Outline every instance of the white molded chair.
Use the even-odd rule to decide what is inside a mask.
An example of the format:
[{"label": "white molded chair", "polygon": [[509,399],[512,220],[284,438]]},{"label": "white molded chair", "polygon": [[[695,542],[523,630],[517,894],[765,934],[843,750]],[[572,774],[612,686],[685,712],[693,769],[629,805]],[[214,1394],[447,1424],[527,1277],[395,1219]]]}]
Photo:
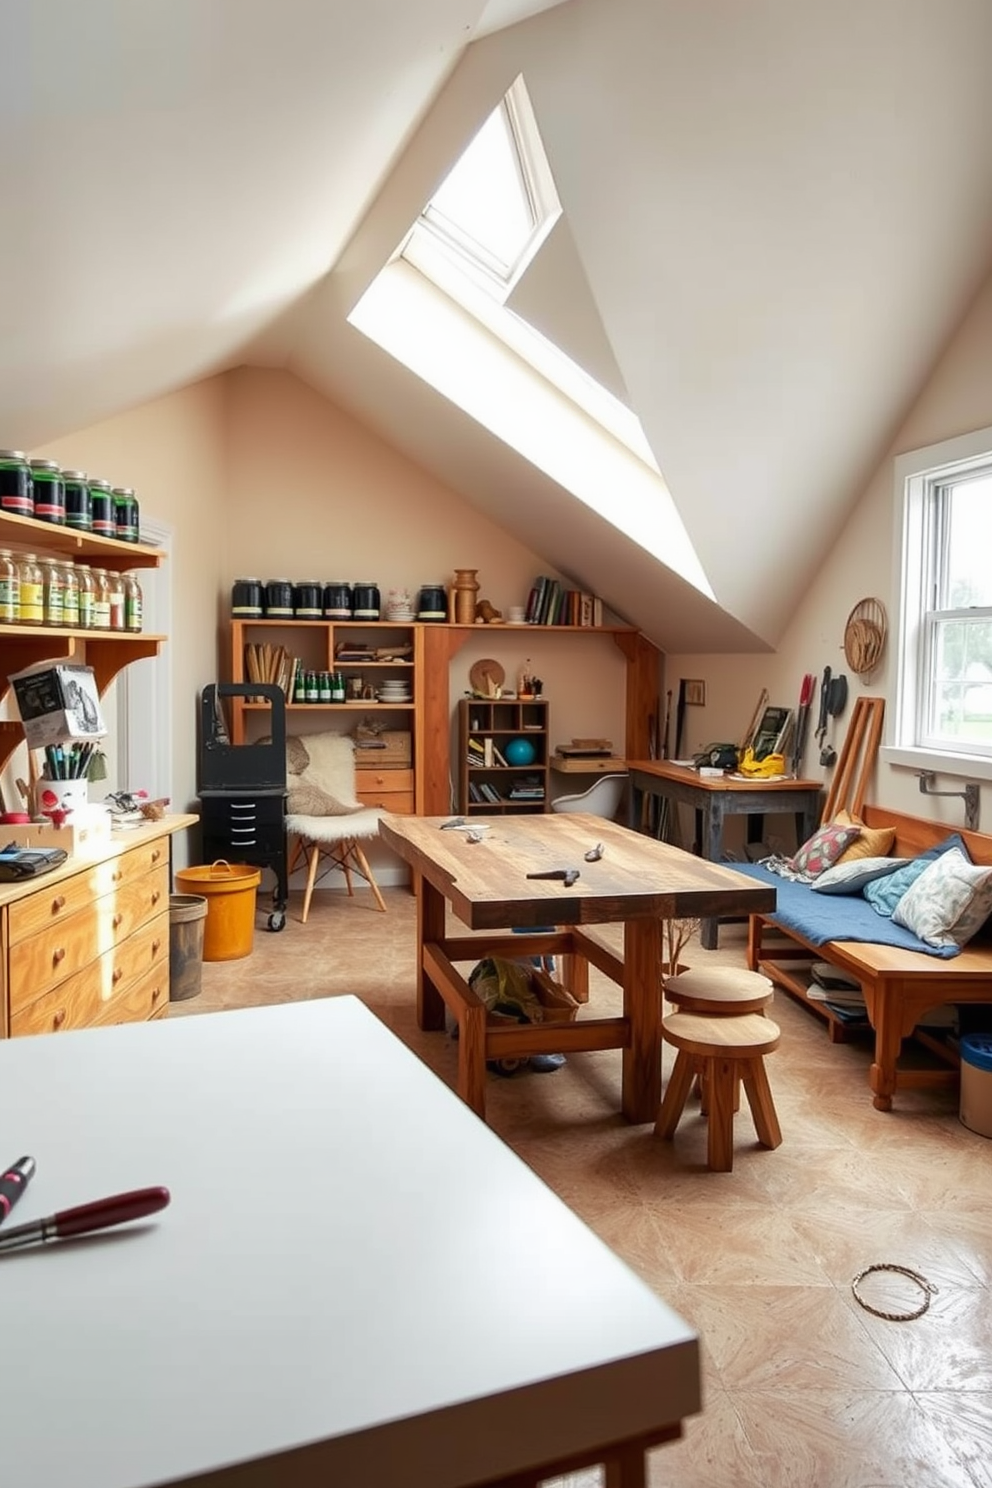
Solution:
[{"label": "white molded chair", "polygon": [[569,813],[584,812],[612,820],[618,810],[627,778],[625,774],[605,774],[600,776],[584,792],[560,796],[551,802],[551,811]]},{"label": "white molded chair", "polygon": [[331,733],[305,736],[287,736],[287,779],[290,807],[284,826],[293,843],[289,864],[289,874],[306,862],[307,876],[301,922],[306,923],[316,882],[337,867],[343,873],[349,895],[353,895],[353,872],[368,882],[379,911],[387,909],[361,844],[377,837],[381,809],[361,806],[355,793],[355,766],[353,744],[348,737]]}]

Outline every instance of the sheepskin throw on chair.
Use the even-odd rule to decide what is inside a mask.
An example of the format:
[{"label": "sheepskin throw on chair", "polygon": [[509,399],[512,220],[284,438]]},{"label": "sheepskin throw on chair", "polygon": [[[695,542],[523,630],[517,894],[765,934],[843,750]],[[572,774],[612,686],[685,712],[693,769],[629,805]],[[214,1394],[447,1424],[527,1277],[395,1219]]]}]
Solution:
[{"label": "sheepskin throw on chair", "polygon": [[367,880],[379,910],[387,909],[360,842],[377,837],[380,809],[365,807],[356,797],[354,747],[350,737],[329,732],[313,735],[287,736],[287,833],[294,839],[289,868],[291,872],[305,862],[308,869],[301,922],[306,923],[317,878],[336,868],[342,871],[349,895],[353,895],[352,872]]}]

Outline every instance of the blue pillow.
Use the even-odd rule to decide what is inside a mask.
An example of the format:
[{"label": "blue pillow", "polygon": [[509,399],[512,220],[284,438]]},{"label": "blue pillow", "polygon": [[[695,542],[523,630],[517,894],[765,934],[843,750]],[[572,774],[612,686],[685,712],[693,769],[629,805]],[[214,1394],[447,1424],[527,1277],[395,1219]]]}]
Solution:
[{"label": "blue pillow", "polygon": [[890,875],[875,880],[865,885],[862,891],[864,897],[879,915],[890,918],[901,897],[911,885],[933,861],[952,848],[958,848],[968,863],[972,862],[963,838],[955,832],[942,841],[914,858]]}]

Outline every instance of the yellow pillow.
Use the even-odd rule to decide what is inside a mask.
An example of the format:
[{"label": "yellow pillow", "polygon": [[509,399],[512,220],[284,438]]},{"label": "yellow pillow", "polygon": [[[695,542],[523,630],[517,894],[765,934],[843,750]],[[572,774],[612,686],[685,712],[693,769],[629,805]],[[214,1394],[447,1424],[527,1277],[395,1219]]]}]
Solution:
[{"label": "yellow pillow", "polygon": [[864,825],[859,818],[851,816],[846,810],[841,810],[834,819],[834,824],[842,827],[856,825],[861,827],[860,835],[853,842],[840,856],[838,863],[850,862],[867,857],[884,857],[890,853],[895,841],[895,828],[872,829]]}]

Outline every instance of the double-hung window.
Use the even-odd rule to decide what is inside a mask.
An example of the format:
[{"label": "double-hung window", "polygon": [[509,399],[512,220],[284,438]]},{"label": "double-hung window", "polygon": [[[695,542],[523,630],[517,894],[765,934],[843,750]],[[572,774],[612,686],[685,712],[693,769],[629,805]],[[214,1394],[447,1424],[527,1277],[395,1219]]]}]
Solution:
[{"label": "double-hung window", "polygon": [[902,530],[895,753],[926,768],[992,775],[992,430],[987,430],[898,458],[896,462],[896,503]]}]

